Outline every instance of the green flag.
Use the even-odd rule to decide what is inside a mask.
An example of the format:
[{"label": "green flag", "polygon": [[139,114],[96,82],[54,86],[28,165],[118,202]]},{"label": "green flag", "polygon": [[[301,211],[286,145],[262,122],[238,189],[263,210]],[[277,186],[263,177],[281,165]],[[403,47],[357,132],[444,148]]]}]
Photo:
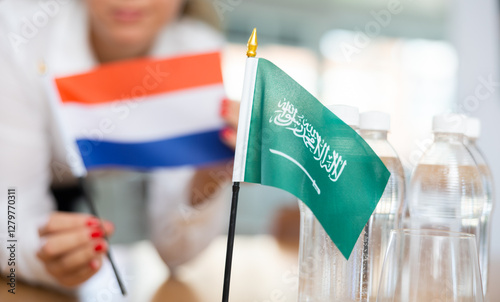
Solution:
[{"label": "green flag", "polygon": [[233,181],[256,183],[280,188],[291,193],[301,200],[309,207],[339,250],[348,259],[361,232],[376,207],[391,174],[379,158],[358,134],[285,73],[266,59],[248,58],[245,77],[244,89],[240,112],[240,122],[238,131]]}]

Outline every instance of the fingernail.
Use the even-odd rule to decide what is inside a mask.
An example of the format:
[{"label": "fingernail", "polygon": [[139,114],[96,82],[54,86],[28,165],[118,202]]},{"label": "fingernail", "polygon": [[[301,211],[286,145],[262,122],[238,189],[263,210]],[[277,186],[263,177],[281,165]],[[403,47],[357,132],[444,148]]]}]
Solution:
[{"label": "fingernail", "polygon": [[220,114],[223,118],[224,117],[226,116],[228,111],[227,110],[226,108],[222,108],[220,112]]},{"label": "fingernail", "polygon": [[99,264],[98,260],[94,259],[89,263],[90,267],[94,270],[97,270],[99,265]]},{"label": "fingernail", "polygon": [[104,244],[100,243],[98,243],[95,247],[95,251],[98,252],[103,250],[104,248]]},{"label": "fingernail", "polygon": [[228,105],[229,101],[226,99],[224,99],[221,104],[220,113],[221,116],[224,117],[228,114]]},{"label": "fingernail", "polygon": [[104,232],[102,230],[98,229],[96,230],[94,230],[91,234],[91,238],[99,238],[104,236]]},{"label": "fingernail", "polygon": [[95,227],[100,225],[100,223],[98,219],[94,217],[89,218],[86,222],[86,225],[90,227]]},{"label": "fingernail", "polygon": [[109,229],[114,230],[115,228],[115,227],[114,223],[113,223],[109,221],[106,222],[108,228],[111,228]]},{"label": "fingernail", "polygon": [[228,138],[230,135],[232,130],[229,128],[225,128],[221,130],[221,136],[224,138]]}]

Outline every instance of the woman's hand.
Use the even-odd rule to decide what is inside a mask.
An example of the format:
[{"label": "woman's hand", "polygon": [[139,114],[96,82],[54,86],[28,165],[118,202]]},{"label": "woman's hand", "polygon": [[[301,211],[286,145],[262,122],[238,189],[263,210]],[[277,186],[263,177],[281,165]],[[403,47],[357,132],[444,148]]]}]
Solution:
[{"label": "woman's hand", "polygon": [[222,141],[230,147],[234,149],[236,145],[236,131],[238,124],[240,103],[235,101],[231,101],[227,99],[224,99],[221,105],[221,115],[227,124],[227,125],[221,132],[221,137]]},{"label": "woman's hand", "polygon": [[[225,182],[229,182],[232,176],[233,167],[232,166],[233,160],[228,161],[205,167],[199,168],[193,178],[191,185],[191,206],[198,206],[202,204],[207,200],[213,197],[219,190]],[[220,133],[221,140],[228,146],[234,149],[236,145],[236,132],[238,124],[240,102],[224,99],[221,104],[220,114],[226,123],[226,127],[221,130]]]},{"label": "woman's hand", "polygon": [[37,254],[38,258],[43,262],[47,270],[61,285],[69,287],[75,286],[81,284],[95,274],[101,268],[103,256],[109,247],[104,239],[104,234],[109,235],[113,233],[114,229],[113,224],[107,221],[103,221],[104,231],[100,226],[99,220],[95,217],[87,214],[55,212],[50,218],[47,224],[39,229],[39,234],[42,239],[43,245]]}]

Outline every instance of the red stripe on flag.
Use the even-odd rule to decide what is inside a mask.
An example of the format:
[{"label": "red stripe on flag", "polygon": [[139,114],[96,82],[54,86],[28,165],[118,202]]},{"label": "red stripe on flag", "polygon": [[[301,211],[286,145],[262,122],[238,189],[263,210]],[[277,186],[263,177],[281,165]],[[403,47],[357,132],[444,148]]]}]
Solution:
[{"label": "red stripe on flag", "polygon": [[137,59],[115,63],[105,64],[87,73],[56,79],[56,83],[62,102],[70,102],[90,105],[130,99],[139,100],[146,96],[215,84],[222,84],[222,79],[220,57],[220,52],[178,57],[159,60],[150,58]]}]

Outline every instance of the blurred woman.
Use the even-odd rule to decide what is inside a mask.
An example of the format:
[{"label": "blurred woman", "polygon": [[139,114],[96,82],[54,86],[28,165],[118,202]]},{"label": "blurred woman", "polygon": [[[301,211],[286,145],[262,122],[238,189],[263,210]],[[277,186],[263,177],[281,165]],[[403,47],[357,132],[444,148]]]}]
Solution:
[{"label": "blurred woman", "polygon": [[[214,20],[206,12],[211,6],[203,1],[179,0],[55,0],[38,2],[25,0],[5,0],[0,3],[0,109],[0,188],[15,187],[18,193],[16,237],[19,241],[16,253],[16,276],[30,282],[56,286],[74,287],[81,284],[93,276],[101,268],[104,254],[109,248],[103,238],[105,233],[111,235],[114,230],[113,223],[105,221],[103,231],[96,218],[87,214],[58,212],[49,188],[53,182],[72,182],[71,174],[60,165],[65,162],[65,151],[56,148],[54,142],[54,126],[49,108],[49,103],[40,74],[40,69],[48,68],[54,76],[61,77],[87,71],[100,64],[147,56],[158,58],[219,50],[224,42],[221,34],[207,23]],[[230,166],[224,165],[222,170],[207,169],[201,170],[185,167],[154,172],[149,185],[147,209],[151,238],[159,253],[169,267],[173,268],[195,256],[219,233],[226,220],[224,214],[225,205],[217,199],[217,190],[199,195],[210,182],[217,181],[218,189],[230,173]],[[229,124],[221,133],[221,140],[234,147],[237,107],[226,100],[222,104],[221,112]],[[7,217],[5,201],[1,201],[0,241],[6,242],[8,232],[4,217]],[[0,251],[0,270],[7,275],[9,254],[3,247]],[[188,218],[180,212],[180,206],[192,207],[203,203],[201,210],[193,211]],[[222,176],[215,180],[212,176],[215,172]]]}]

